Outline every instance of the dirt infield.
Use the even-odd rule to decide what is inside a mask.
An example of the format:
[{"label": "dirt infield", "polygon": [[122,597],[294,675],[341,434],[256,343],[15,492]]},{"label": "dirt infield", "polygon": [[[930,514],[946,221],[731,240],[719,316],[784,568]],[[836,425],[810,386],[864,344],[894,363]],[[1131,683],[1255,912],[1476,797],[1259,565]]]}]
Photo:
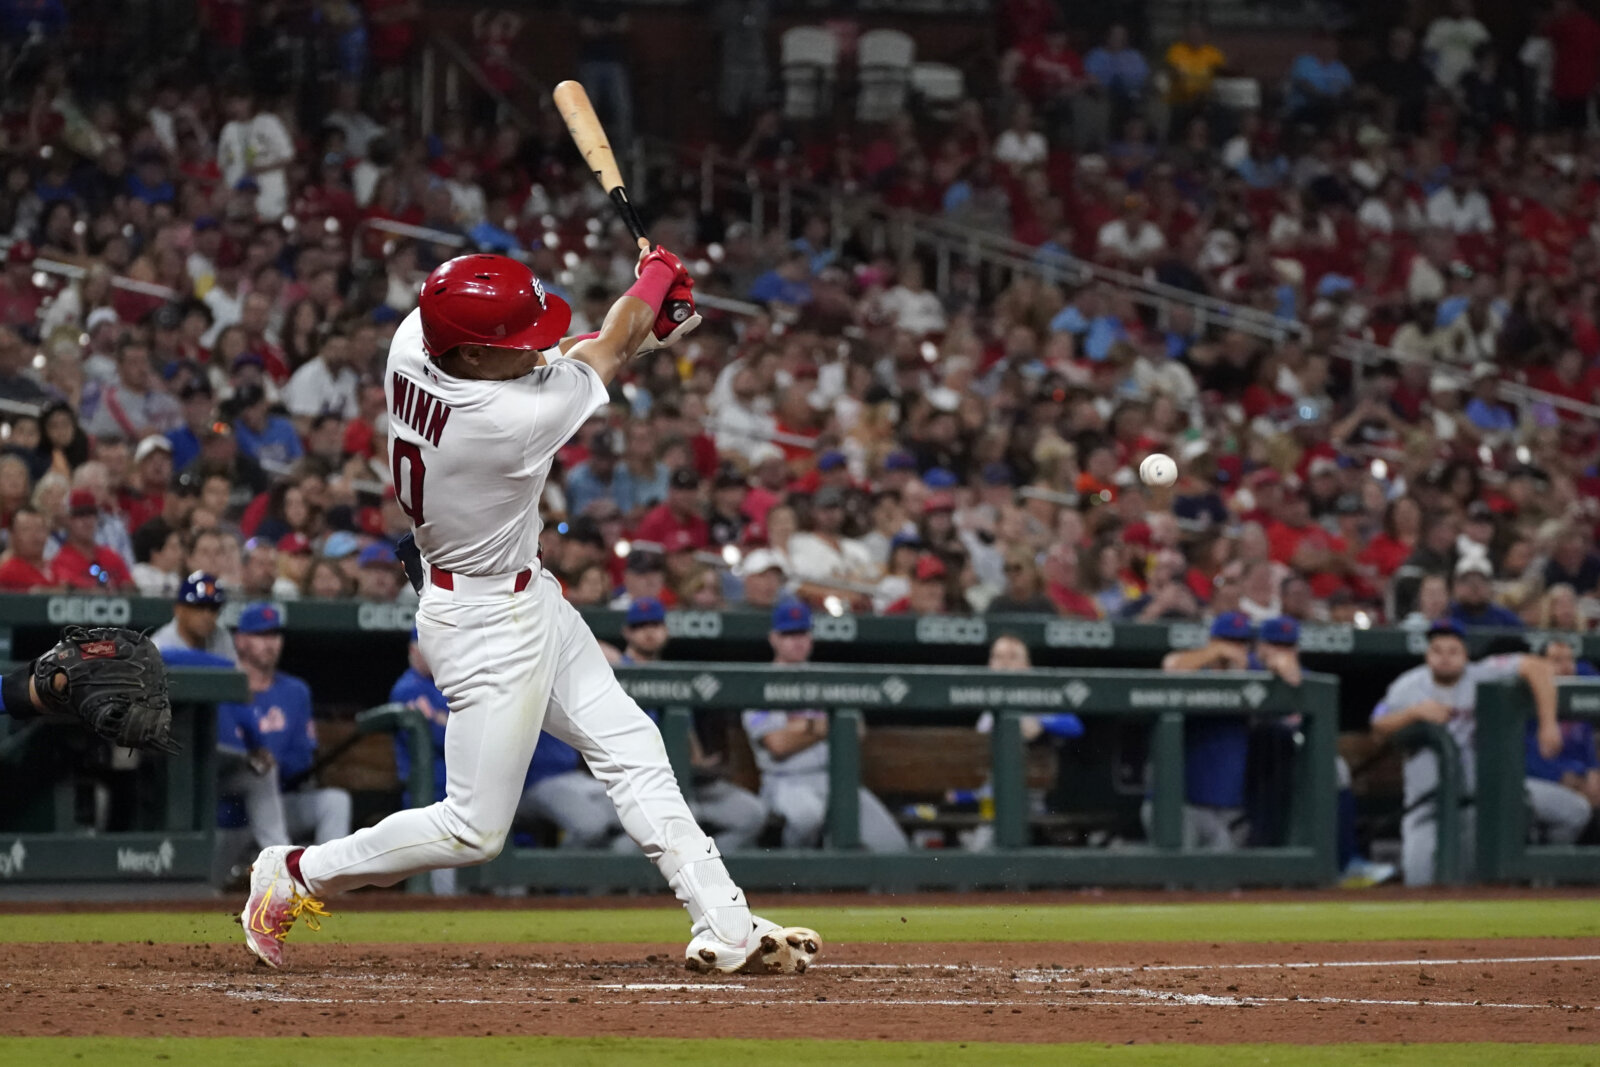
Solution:
[{"label": "dirt infield", "polygon": [[291,943],[291,971],[273,971],[255,963],[241,944],[173,945],[86,943],[0,945],[5,1005],[0,1032],[10,1036],[573,1035],[768,1037],[774,1035],[868,1039],[1149,1042],[1523,1041],[1593,1043],[1600,1039],[1600,939],[1560,939],[1292,944],[1123,943],[1094,945],[982,943],[827,946],[817,969],[797,978],[698,978],[681,969],[681,946],[539,944],[360,946],[322,945],[304,936]]}]

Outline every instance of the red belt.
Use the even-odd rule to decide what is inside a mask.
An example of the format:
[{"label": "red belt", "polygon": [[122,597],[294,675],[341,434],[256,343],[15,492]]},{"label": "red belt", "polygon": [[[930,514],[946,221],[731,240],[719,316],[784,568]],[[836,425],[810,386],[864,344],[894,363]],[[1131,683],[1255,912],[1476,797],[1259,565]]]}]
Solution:
[{"label": "red belt", "polygon": [[[447,590],[454,590],[454,573],[430,565],[430,574],[432,585]],[[531,579],[532,574],[531,569],[526,568],[516,573],[513,588],[513,592],[521,592],[526,589]]]}]

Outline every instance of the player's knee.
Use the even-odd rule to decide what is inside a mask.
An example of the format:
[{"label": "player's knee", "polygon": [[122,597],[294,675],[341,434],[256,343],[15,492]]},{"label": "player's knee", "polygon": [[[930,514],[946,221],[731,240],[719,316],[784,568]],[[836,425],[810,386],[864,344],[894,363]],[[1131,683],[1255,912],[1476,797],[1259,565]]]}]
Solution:
[{"label": "player's knee", "polygon": [[508,826],[490,827],[485,825],[481,819],[472,818],[456,809],[447,801],[445,805],[445,819],[451,838],[451,845],[459,861],[455,866],[464,866],[483,863],[494,859],[503,851],[509,830]]}]

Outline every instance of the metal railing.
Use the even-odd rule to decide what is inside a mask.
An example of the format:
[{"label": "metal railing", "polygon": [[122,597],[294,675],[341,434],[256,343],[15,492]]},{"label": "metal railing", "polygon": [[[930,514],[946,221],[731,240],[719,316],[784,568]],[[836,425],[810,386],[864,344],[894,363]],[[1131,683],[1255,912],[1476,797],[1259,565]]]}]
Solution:
[{"label": "metal railing", "polygon": [[[702,212],[713,210],[717,193],[747,197],[750,226],[759,237],[773,212],[780,231],[788,233],[796,210],[829,218],[833,245],[841,248],[845,237],[842,221],[854,218],[857,236],[870,250],[931,254],[935,266],[931,289],[947,293],[954,265],[963,262],[998,272],[1024,272],[1071,285],[1106,284],[1155,311],[1164,326],[1176,308],[1186,309],[1198,330],[1212,325],[1238,330],[1263,340],[1306,339],[1311,332],[1304,322],[1181,288],[1065,254],[1040,255],[1040,250],[1009,237],[936,216],[889,208],[872,197],[804,182],[780,170],[771,174],[724,159],[714,150],[697,153],[643,140],[639,147],[646,166],[657,171],[670,167],[691,168],[699,175]],[[1356,371],[1388,363],[1424,365],[1466,384],[1464,368],[1349,337],[1338,340],[1330,355],[1348,361]],[[1563,413],[1600,420],[1600,407],[1516,383],[1500,380],[1495,396],[1524,414],[1541,404]]]}]

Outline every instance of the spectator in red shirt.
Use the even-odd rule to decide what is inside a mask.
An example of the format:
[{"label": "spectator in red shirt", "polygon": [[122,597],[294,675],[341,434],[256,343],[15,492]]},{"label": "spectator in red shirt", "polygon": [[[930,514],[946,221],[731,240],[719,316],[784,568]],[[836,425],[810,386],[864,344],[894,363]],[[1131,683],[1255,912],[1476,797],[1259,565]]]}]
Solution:
[{"label": "spectator in red shirt", "polygon": [[667,499],[647,512],[640,522],[635,534],[636,539],[665,546],[672,540],[675,533],[682,531],[689,536],[689,543],[696,550],[704,548],[709,544],[709,525],[701,513],[700,493],[700,476],[691,468],[680,468],[670,475]]},{"label": "spectator in red shirt", "polygon": [[1302,492],[1286,492],[1276,518],[1266,529],[1272,560],[1289,566],[1306,575],[1314,593],[1325,598],[1344,586],[1345,576],[1355,570],[1355,564],[1343,539],[1331,534],[1311,520],[1309,503]]},{"label": "spectator in red shirt", "polygon": [[23,593],[49,590],[59,585],[50,575],[50,565],[44,558],[44,550],[49,536],[49,526],[45,518],[31,507],[22,507],[12,515],[10,523],[10,547],[0,565],[0,591]]},{"label": "spectator in red shirt", "polygon": [[925,615],[950,613],[948,570],[942,560],[930,553],[925,553],[918,558],[911,577],[910,589],[907,596],[888,605],[884,610],[884,614],[906,614]]},{"label": "spectator in red shirt", "polygon": [[33,282],[33,261],[36,255],[33,246],[25,241],[17,241],[11,245],[6,254],[4,271],[0,275],[0,322],[29,331],[34,328],[45,294]]},{"label": "spectator in red shirt", "polygon": [[134,454],[134,471],[138,485],[118,490],[118,504],[130,533],[137,530],[146,522],[163,514],[167,488],[172,476],[172,444],[164,435],[150,435],[139,442]]},{"label": "spectator in red shirt", "polygon": [[1021,40],[1001,58],[1001,79],[1030,101],[1036,110],[1052,121],[1062,116],[1086,81],[1082,59],[1070,46],[1065,30],[1058,25],[1054,25],[1041,36],[1036,35]]},{"label": "spectator in red shirt", "polygon": [[1046,556],[1044,571],[1047,581],[1045,591],[1059,614],[1080,619],[1098,620],[1103,615],[1096,601],[1079,588],[1080,570],[1078,546],[1062,542],[1055,545]]},{"label": "spectator in red shirt", "polygon": [[77,590],[115,592],[127,591],[133,584],[128,567],[118,554],[94,541],[101,514],[94,493],[88,489],[74,489],[69,496],[69,516],[66,526],[67,537],[52,561],[51,575],[54,582]]},{"label": "spectator in red shirt", "polygon": [[1422,525],[1422,512],[1416,501],[1407,495],[1391,501],[1386,509],[1383,522],[1384,529],[1369,542],[1358,558],[1358,562],[1376,568],[1378,575],[1386,579],[1408,559],[1415,549]]},{"label": "spectator in red shirt", "polygon": [[1555,0],[1546,33],[1553,51],[1550,91],[1558,125],[1568,130],[1584,130],[1588,125],[1588,103],[1600,80],[1600,24],[1571,0]]},{"label": "spectator in red shirt", "polygon": [[369,54],[375,65],[381,68],[401,67],[409,60],[417,39],[422,6],[420,0],[363,0],[369,28]]}]

